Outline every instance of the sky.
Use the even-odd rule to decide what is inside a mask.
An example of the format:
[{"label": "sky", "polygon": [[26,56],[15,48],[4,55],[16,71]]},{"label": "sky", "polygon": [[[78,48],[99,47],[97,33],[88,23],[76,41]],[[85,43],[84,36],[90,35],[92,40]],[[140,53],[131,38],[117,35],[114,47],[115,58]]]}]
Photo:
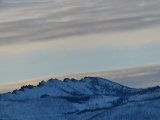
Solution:
[{"label": "sky", "polygon": [[[93,73],[98,76],[108,78],[114,81],[133,87],[146,87],[158,84],[160,70],[158,69],[160,61],[160,35],[159,37],[160,29],[160,7],[159,9],[160,2],[157,0],[152,1],[148,0],[133,0],[135,1],[125,0],[98,0],[87,0],[79,2],[79,0],[26,0],[1,0],[0,3],[0,81],[1,91],[3,86],[12,84],[13,85],[18,82],[22,84],[29,80],[38,80],[52,76],[63,76],[67,77],[78,76],[83,77],[86,75]],[[115,79],[116,69],[123,72],[122,76],[132,75],[136,71],[140,71],[143,73],[147,70],[149,70],[151,74],[142,74],[135,77],[121,77],[121,73]],[[131,73],[126,72],[126,67],[132,71]],[[127,78],[131,81],[126,82]]]}]

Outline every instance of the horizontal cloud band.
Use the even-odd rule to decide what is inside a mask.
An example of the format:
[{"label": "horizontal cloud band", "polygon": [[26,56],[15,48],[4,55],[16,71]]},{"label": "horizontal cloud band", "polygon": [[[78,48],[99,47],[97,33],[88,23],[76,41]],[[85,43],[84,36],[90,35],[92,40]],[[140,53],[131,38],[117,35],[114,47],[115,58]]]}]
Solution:
[{"label": "horizontal cloud band", "polygon": [[132,1],[120,0],[122,1],[116,0],[102,0],[97,2],[96,0],[81,0],[83,1],[75,0],[66,0],[68,1],[62,0],[58,1],[54,0],[26,0],[14,0],[14,2],[11,0],[6,0],[0,3],[0,9],[0,45],[6,44],[39,41],[53,40],[57,38],[61,38],[80,35],[95,33],[99,32],[114,31],[131,30],[146,27],[158,25],[160,24],[160,2],[157,0],[152,1],[148,0],[142,1]]},{"label": "horizontal cloud band", "polygon": [[69,78],[73,78],[80,79],[86,76],[102,77],[116,82],[130,87],[138,88],[142,88],[154,86],[160,85],[160,63],[155,63],[151,64],[142,66],[130,67],[121,68],[110,70],[109,70],[98,72],[83,73],[66,75],[55,75],[42,78],[39,78],[31,80],[24,81],[7,84],[1,84],[0,87],[0,91],[1,93],[10,91],[14,89],[16,89],[22,86],[22,85],[26,85],[31,84],[36,85],[42,80],[47,80],[51,78],[54,78],[63,79],[67,77]]}]

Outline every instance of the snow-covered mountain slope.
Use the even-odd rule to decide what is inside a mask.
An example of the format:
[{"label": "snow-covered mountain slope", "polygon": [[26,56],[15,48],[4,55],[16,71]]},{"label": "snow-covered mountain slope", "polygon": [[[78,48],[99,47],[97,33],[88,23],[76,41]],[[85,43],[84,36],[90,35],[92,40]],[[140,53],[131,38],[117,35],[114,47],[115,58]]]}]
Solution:
[{"label": "snow-covered mountain slope", "polygon": [[73,120],[75,119],[80,120],[84,119],[85,120],[107,120],[105,119],[114,120],[129,120],[127,119],[133,120],[137,119],[144,120],[148,119],[157,120],[160,116],[160,88],[159,86],[143,89],[135,89],[127,87],[105,79],[97,77],[86,77],[80,80],[70,79],[67,78],[62,81],[57,79],[51,79],[46,82],[42,81],[36,86],[29,85],[21,87],[19,90],[15,90],[11,93],[0,94],[0,120],[37,120],[35,119],[42,120],[48,120],[52,119],[59,120]]},{"label": "snow-covered mountain slope", "polygon": [[20,88],[22,89],[16,90],[15,90],[11,93],[2,94],[1,97],[1,99],[6,100],[8,99],[13,100],[28,99],[32,98],[36,98],[40,97],[44,95],[57,96],[83,96],[102,95],[110,95],[114,96],[128,94],[135,91],[137,89],[132,89],[110,81],[102,78],[94,77],[86,77],[80,80],[71,79],[67,78],[62,81],[62,80],[55,79],[51,79],[46,82],[43,81],[38,84],[37,86],[33,86],[29,85],[30,86],[24,86]]}]

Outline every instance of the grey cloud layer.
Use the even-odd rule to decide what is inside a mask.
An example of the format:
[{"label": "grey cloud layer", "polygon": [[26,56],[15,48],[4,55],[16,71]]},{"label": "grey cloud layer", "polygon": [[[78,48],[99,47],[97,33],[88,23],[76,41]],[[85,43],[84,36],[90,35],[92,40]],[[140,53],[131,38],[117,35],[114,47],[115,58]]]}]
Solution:
[{"label": "grey cloud layer", "polygon": [[104,71],[98,72],[83,73],[66,75],[55,75],[42,78],[38,78],[33,80],[24,81],[8,84],[4,84],[0,85],[0,93],[5,92],[12,91],[10,90],[16,89],[22,86],[23,85],[33,84],[36,85],[43,79],[43,80],[47,80],[51,78],[54,78],[63,79],[67,77],[72,78],[80,79],[86,76],[89,76],[102,77],[116,82],[130,87],[138,88],[142,88],[155,86],[159,85],[160,87],[160,63],[156,63],[147,65],[142,66],[130,67],[116,69]]},{"label": "grey cloud layer", "polygon": [[158,25],[160,22],[160,2],[157,0],[152,1],[148,0],[115,0],[117,1],[109,0],[98,0],[100,1],[92,0],[58,0],[13,0],[1,0],[0,9],[0,44],[16,43],[23,42],[38,41],[49,40],[53,40],[57,38],[72,36],[87,34],[101,32],[110,31],[138,29],[138,28],[150,26],[154,25]]},{"label": "grey cloud layer", "polygon": [[140,88],[143,87],[149,87],[153,86],[160,85],[160,63],[154,63],[156,64],[152,64],[143,66],[131,67],[125,68],[114,70],[106,71],[97,73],[93,73],[90,75],[97,76],[98,76],[110,79],[114,81],[122,84],[125,85],[132,87]]},{"label": "grey cloud layer", "polygon": [[93,76],[97,77],[97,76],[105,78],[116,82],[130,87],[138,88],[142,88],[155,86],[159,85],[160,87],[160,63],[155,63],[146,65],[142,66],[128,67],[123,68],[119,68],[111,70],[96,72],[86,73],[82,74],[78,74],[70,75],[72,77],[80,79],[81,78],[85,76]]}]

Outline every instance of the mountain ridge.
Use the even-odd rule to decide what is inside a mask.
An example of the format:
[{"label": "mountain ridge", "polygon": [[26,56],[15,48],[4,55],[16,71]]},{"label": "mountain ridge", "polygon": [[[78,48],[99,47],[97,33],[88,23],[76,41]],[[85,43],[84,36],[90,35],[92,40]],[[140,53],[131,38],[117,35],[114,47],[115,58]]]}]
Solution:
[{"label": "mountain ridge", "polygon": [[89,77],[85,77],[79,80],[77,80],[73,78],[64,78],[64,80],[54,79],[52,78],[47,81],[43,81],[43,80],[37,85],[36,86],[32,85],[27,85],[23,86],[19,89],[14,90],[11,92],[0,94],[0,100],[21,100],[38,98],[42,98],[47,96],[60,97],[77,97],[94,96],[98,95],[113,96],[134,96],[138,95],[137,99],[140,95],[148,94],[152,94],[155,93],[156,90],[160,90],[160,87],[158,86],[146,88],[141,89],[143,88],[136,89],[138,88],[132,88],[125,86],[122,85],[118,83],[110,81],[110,80],[98,77],[93,77],[87,76]]},{"label": "mountain ridge", "polygon": [[50,79],[47,81],[42,81],[36,86],[31,85],[23,86],[19,89],[8,93],[0,94],[0,107],[4,111],[0,110],[0,120],[6,119],[8,120],[12,119],[21,120],[30,120],[34,119],[45,120],[52,119],[63,120],[67,120],[74,119],[81,120],[82,118],[86,120],[104,120],[108,119],[115,120],[117,119],[122,120],[127,120],[132,118],[137,119],[146,120],[144,119],[153,117],[153,120],[157,120],[156,118],[160,117],[159,114],[160,114],[159,110],[160,106],[159,101],[160,103],[160,87],[158,86],[148,88],[144,89],[140,89],[130,88],[103,78],[97,77],[85,77],[79,80],[66,78],[62,81],[57,79]]},{"label": "mountain ridge", "polygon": [[[111,95],[115,96],[121,94],[127,94],[132,92],[137,89],[127,87],[103,78],[97,77],[84,77],[83,79],[77,80],[73,78],[72,79],[66,78],[64,80],[52,79],[52,78],[45,82],[46,81],[41,81],[37,86],[29,85],[23,86],[19,89],[15,90],[12,92],[2,94],[1,96],[5,96],[7,99],[7,96],[12,96],[8,99],[19,98],[16,96],[24,96],[21,98],[25,99],[30,98],[28,99],[33,98],[40,97],[45,94],[47,95],[54,96],[77,96],[96,95]],[[31,96],[31,94],[33,94],[36,96]],[[24,94],[26,94],[25,98],[24,95]]]}]

